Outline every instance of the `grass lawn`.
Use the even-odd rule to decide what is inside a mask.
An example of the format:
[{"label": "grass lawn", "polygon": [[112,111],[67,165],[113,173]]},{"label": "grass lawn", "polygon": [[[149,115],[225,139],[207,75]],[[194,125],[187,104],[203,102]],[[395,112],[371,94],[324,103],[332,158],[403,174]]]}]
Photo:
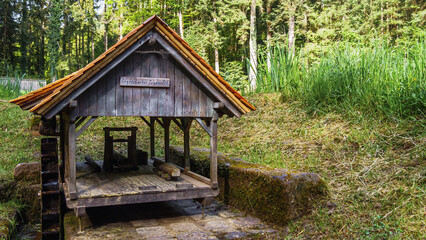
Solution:
[{"label": "grass lawn", "polygon": [[[287,225],[290,239],[311,238],[346,239],[350,238],[371,239],[424,239],[426,222],[425,192],[426,158],[426,123],[424,119],[415,119],[402,122],[392,122],[355,113],[350,116],[333,113],[310,115],[297,102],[289,103],[281,103],[279,94],[256,94],[247,98],[259,109],[240,118],[221,118],[218,123],[218,151],[233,157],[238,157],[251,162],[265,164],[273,167],[320,173],[329,185],[329,195],[325,200],[321,201],[312,213]],[[13,167],[20,162],[38,161],[39,138],[30,133],[31,114],[3,101],[0,105],[0,162],[0,179],[11,180]],[[79,138],[77,144],[77,158],[83,160],[85,155],[90,155],[96,159],[103,159],[103,127],[124,126],[138,126],[138,148],[149,151],[149,128],[138,118],[100,118],[85,132]],[[191,147],[209,147],[209,139],[198,123],[194,122],[191,132]],[[172,123],[171,144],[182,145],[184,136]],[[163,141],[160,126],[156,125],[157,137],[157,154],[162,154]]]}]

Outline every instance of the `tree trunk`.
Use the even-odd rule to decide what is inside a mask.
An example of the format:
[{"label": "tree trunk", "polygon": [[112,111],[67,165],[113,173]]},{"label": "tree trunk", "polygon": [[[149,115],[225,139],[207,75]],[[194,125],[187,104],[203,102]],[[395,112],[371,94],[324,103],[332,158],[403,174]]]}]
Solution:
[{"label": "tree trunk", "polygon": [[[8,8],[8,4],[6,4],[6,7],[4,9],[4,30],[3,43],[6,43],[7,35],[7,30],[8,22],[7,24]],[[3,50],[3,59],[6,60],[6,52],[7,52],[6,48],[4,49]]]},{"label": "tree trunk", "polygon": [[256,84],[257,64],[257,47],[256,38],[257,40],[256,31],[256,0],[251,0],[251,4],[250,23],[250,37],[249,41],[250,63],[249,76],[250,86],[251,90],[255,90],[257,88]]},{"label": "tree trunk", "polygon": [[295,29],[295,10],[296,6],[292,4],[291,3],[290,10],[289,23],[288,38],[289,50],[293,55],[294,53],[294,47],[295,35],[294,37]]},{"label": "tree trunk", "polygon": [[216,26],[217,21],[216,17],[213,18],[214,26],[214,31],[215,41],[214,52],[215,66],[215,70],[218,74],[219,72],[219,53],[217,45],[217,37],[216,39],[217,31],[217,24]]},{"label": "tree trunk", "polygon": [[180,34],[183,40],[184,36],[183,24],[183,20],[182,11],[183,10],[179,9],[177,15],[178,13],[179,22],[179,26]]},{"label": "tree trunk", "polygon": [[269,72],[271,68],[271,54],[270,49],[271,51],[271,46],[270,42],[272,37],[271,24],[268,18],[270,17],[271,11],[271,4],[272,6],[271,0],[266,0],[266,4],[267,20],[267,36],[266,40],[267,46],[267,67]]},{"label": "tree trunk", "polygon": [[123,15],[122,8],[122,4],[120,4],[120,12],[119,27],[119,39],[121,40],[123,37]]},{"label": "tree trunk", "polygon": [[92,60],[93,61],[95,57],[95,55],[94,48],[95,50],[94,45],[94,37],[92,32],[91,35],[91,46]]},{"label": "tree trunk", "polygon": [[106,17],[107,7],[106,1],[104,1],[104,22],[105,20],[104,26],[105,30],[104,34],[104,38],[105,52],[108,48],[108,25]]}]

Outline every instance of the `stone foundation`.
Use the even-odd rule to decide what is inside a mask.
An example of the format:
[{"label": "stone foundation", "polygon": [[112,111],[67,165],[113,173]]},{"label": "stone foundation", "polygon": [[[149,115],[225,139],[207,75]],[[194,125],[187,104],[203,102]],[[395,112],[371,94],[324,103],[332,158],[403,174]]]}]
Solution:
[{"label": "stone foundation", "polygon": [[[263,165],[248,163],[240,159],[230,158],[218,153],[218,167],[220,194],[219,199],[232,206],[256,216],[266,221],[281,225],[285,224],[292,220],[302,216],[310,212],[317,201],[327,193],[327,188],[325,183],[318,174],[312,173],[304,173],[282,169],[274,169]],[[192,148],[191,151],[191,170],[204,176],[209,177],[209,150]],[[182,147],[171,147],[171,162],[179,166],[183,166],[184,160],[184,153]]]}]

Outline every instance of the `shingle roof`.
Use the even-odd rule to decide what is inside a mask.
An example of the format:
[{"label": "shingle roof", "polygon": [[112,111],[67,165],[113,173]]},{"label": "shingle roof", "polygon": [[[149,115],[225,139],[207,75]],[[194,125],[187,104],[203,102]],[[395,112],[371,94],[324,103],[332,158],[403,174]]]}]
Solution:
[{"label": "shingle roof", "polygon": [[133,30],[93,61],[83,68],[63,78],[37,90],[9,101],[16,104],[25,110],[30,109],[30,111],[41,115],[45,114],[57,104],[103,68],[130,46],[152,29],[156,30],[166,39],[190,62],[214,85],[216,89],[220,91],[242,114],[247,113],[256,109],[250,103],[235,90],[202,58],[172,29],[163,21],[155,15]]}]

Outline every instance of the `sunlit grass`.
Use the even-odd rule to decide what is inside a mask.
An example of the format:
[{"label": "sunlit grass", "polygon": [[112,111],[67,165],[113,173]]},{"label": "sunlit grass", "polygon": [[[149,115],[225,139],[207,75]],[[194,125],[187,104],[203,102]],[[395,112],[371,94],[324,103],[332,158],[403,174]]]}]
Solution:
[{"label": "sunlit grass", "polygon": [[[240,118],[221,118],[218,122],[218,151],[229,156],[241,158],[250,162],[265,164],[271,167],[318,173],[326,181],[329,188],[329,196],[317,204],[312,213],[294,221],[288,225],[290,239],[424,239],[425,214],[426,136],[424,119],[415,120],[411,119],[394,122],[381,115],[374,117],[355,112],[347,113],[330,112],[318,115],[312,114],[302,108],[300,102],[283,103],[280,99],[280,94],[254,94],[246,98],[258,109]],[[29,128],[32,115],[9,103],[0,103],[0,135],[2,143],[0,147],[0,179],[13,180],[12,168],[19,162],[39,161],[39,137],[31,135]],[[85,155],[89,155],[98,161],[103,159],[103,127],[135,126],[139,128],[137,135],[137,147],[149,152],[149,129],[139,117],[121,118],[114,117],[97,119],[77,140],[77,158],[82,161]],[[191,147],[209,148],[209,137],[195,121],[191,129]],[[183,145],[183,134],[172,122],[171,137],[171,145]],[[156,124],[156,153],[161,156],[163,152],[164,141],[162,128]]]}]

